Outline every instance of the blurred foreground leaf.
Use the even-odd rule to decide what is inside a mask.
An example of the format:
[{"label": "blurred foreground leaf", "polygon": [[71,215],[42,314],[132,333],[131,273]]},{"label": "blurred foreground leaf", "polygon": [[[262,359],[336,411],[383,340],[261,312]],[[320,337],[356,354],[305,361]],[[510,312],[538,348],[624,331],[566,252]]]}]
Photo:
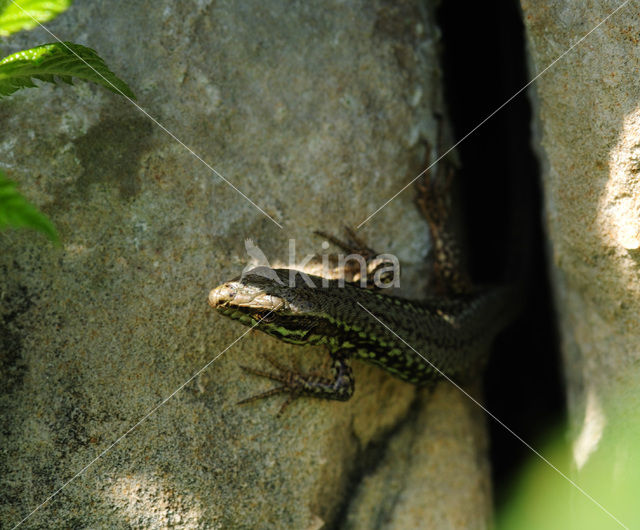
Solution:
[{"label": "blurred foreground leaf", "polygon": [[46,22],[51,20],[69,8],[71,4],[71,0],[13,0],[0,0],[0,36],[7,36],[18,31],[32,29],[42,23]]},{"label": "blurred foreground leaf", "polygon": [[127,84],[110,71],[106,64],[95,51],[87,47],[69,42],[46,44],[18,52],[6,57],[0,61],[0,97],[9,95],[22,88],[35,87],[33,79],[54,83],[58,80],[71,84],[73,78],[98,83],[112,91],[129,97],[136,98]]},{"label": "blurred foreground leaf", "polygon": [[11,227],[17,228],[24,227],[35,229],[43,233],[51,240],[56,243],[59,243],[59,239],[56,229],[49,219],[30,203],[17,191],[15,183],[7,178],[4,173],[0,170],[0,229]]}]

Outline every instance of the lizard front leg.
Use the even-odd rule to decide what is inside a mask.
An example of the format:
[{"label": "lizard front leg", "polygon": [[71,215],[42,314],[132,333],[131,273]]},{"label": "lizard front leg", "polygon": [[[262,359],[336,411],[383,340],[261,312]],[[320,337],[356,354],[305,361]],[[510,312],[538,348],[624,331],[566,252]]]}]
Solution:
[{"label": "lizard front leg", "polygon": [[[379,270],[381,275],[378,279],[383,286],[389,285],[394,279],[393,275],[388,269],[393,267],[393,262],[379,257],[379,253],[367,245],[365,241],[357,235],[354,229],[348,226],[344,226],[347,240],[342,240],[326,232],[318,230],[314,231],[315,234],[325,238],[337,247],[354,256],[360,256],[364,261],[367,267],[364,271],[360,268],[358,263],[351,261],[344,263],[341,272],[350,283],[360,283],[362,287],[373,288],[378,288],[382,286],[376,283],[376,276]],[[335,255],[330,256],[336,261],[335,260]],[[382,271],[383,267],[387,270]]]},{"label": "lizard front leg", "polygon": [[299,397],[304,396],[343,401],[349,400],[353,394],[355,386],[348,356],[344,355],[339,352],[333,352],[331,356],[330,375],[324,375],[319,372],[303,373],[296,369],[290,369],[269,356],[264,357],[276,370],[272,372],[244,365],[240,367],[250,373],[279,382],[281,385],[242,400],[237,404],[243,404],[283,393],[289,395],[279,410],[278,415],[282,413],[290,403]]}]

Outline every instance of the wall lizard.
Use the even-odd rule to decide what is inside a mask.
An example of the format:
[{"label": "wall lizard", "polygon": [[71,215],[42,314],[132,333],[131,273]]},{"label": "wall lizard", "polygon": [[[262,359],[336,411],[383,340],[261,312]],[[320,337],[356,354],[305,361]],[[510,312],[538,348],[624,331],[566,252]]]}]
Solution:
[{"label": "wall lizard", "polygon": [[[355,387],[349,360],[357,359],[373,363],[409,383],[424,386],[443,378],[439,370],[453,380],[464,382],[480,374],[493,339],[516,316],[520,291],[516,284],[485,287],[473,287],[461,263],[459,248],[452,234],[449,198],[453,171],[447,170],[432,176],[428,174],[418,183],[416,203],[429,224],[433,245],[433,273],[429,297],[418,302],[384,294],[381,290],[368,289],[335,280],[326,280],[307,274],[316,287],[309,287],[301,276],[291,276],[288,269],[256,270],[219,286],[209,293],[208,303],[223,315],[264,332],[285,342],[295,344],[324,345],[329,351],[331,366],[329,374],[303,373],[285,366],[273,359],[267,358],[275,371],[242,366],[248,372],[277,381],[281,385],[241,401],[243,403],[281,393],[290,394],[280,411],[293,399],[302,395],[328,399],[349,400]],[[425,362],[415,351],[430,361]]]}]

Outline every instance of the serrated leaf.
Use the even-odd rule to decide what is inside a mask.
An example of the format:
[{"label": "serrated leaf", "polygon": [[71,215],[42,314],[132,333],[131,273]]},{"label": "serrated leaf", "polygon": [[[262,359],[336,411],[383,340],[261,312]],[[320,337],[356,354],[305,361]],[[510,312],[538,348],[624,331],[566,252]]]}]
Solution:
[{"label": "serrated leaf", "polygon": [[51,20],[69,8],[72,2],[71,0],[0,0],[0,36],[7,36],[18,31],[23,30],[31,29],[39,25],[37,23],[43,23]]},{"label": "serrated leaf", "polygon": [[9,95],[22,88],[35,87],[33,79],[49,82],[55,82],[54,76],[71,83],[71,78],[98,83],[112,91],[135,99],[134,94],[125,82],[119,79],[107,66],[95,51],[87,47],[69,42],[47,44],[18,52],[6,57],[0,61],[0,97]]},{"label": "serrated leaf", "polygon": [[59,238],[56,230],[51,221],[34,206],[30,203],[17,191],[15,183],[7,178],[4,173],[0,170],[0,229],[11,227],[17,228],[24,227],[31,228],[40,231],[55,243],[59,243]]}]

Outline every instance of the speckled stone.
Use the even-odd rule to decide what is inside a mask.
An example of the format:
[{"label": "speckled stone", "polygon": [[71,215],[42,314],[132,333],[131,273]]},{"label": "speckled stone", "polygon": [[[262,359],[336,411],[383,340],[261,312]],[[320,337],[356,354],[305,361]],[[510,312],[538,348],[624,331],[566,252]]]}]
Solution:
[{"label": "speckled stone", "polygon": [[[599,485],[610,484],[616,473],[618,485],[625,470],[639,476],[638,462],[632,465],[625,456],[638,450],[615,442],[616,430],[638,430],[637,414],[640,404],[640,181],[640,85],[637,80],[640,69],[640,12],[637,3],[631,2],[615,13],[543,74],[536,82],[532,93],[537,114],[536,139],[542,164],[545,201],[544,221],[548,237],[549,259],[563,351],[568,394],[573,465],[581,470],[608,440],[608,473],[599,477]],[[624,3],[620,2],[521,1],[527,33],[532,78]],[[638,513],[636,502],[626,508]]]},{"label": "speckled stone", "polygon": [[[344,223],[357,225],[387,201],[422,170],[425,138],[435,138],[434,109],[442,109],[436,50],[438,35],[432,13],[419,2],[352,1],[322,3],[259,2],[81,1],[48,26],[58,37],[93,47],[137,95],[137,104],[182,142],[183,146],[125,99],[89,84],[24,90],[0,103],[0,165],[26,196],[49,215],[59,230],[63,246],[57,249],[38,234],[25,231],[0,232],[0,348],[2,357],[0,519],[13,526],[61,486],[65,490],[30,518],[25,528],[320,528],[347,514],[353,485],[362,479],[361,456],[375,443],[387,443],[414,403],[416,390],[373,367],[355,364],[356,393],[348,404],[302,400],[277,419],[278,398],[240,407],[234,403],[268,384],[244,374],[237,365],[260,363],[259,354],[268,352],[285,360],[301,357],[303,366],[318,366],[325,356],[321,349],[289,347],[220,317],[207,307],[209,289],[239,274],[246,263],[245,240],[251,238],[276,266],[286,264],[289,238],[295,238],[298,257],[322,250],[312,231],[321,229],[339,234]],[[402,279],[405,294],[419,295],[428,245],[426,227],[413,206],[411,187],[364,225],[362,233],[373,247],[397,254],[404,266]],[[6,53],[52,40],[40,29],[2,41]],[[474,487],[487,476],[481,465],[469,487],[484,521],[487,492]],[[476,459],[476,450],[445,453],[452,459]],[[422,477],[435,488],[447,467]],[[403,490],[422,502],[422,488],[413,483]],[[437,445],[439,433],[422,429],[427,437]],[[193,153],[216,169],[214,174]]]}]

